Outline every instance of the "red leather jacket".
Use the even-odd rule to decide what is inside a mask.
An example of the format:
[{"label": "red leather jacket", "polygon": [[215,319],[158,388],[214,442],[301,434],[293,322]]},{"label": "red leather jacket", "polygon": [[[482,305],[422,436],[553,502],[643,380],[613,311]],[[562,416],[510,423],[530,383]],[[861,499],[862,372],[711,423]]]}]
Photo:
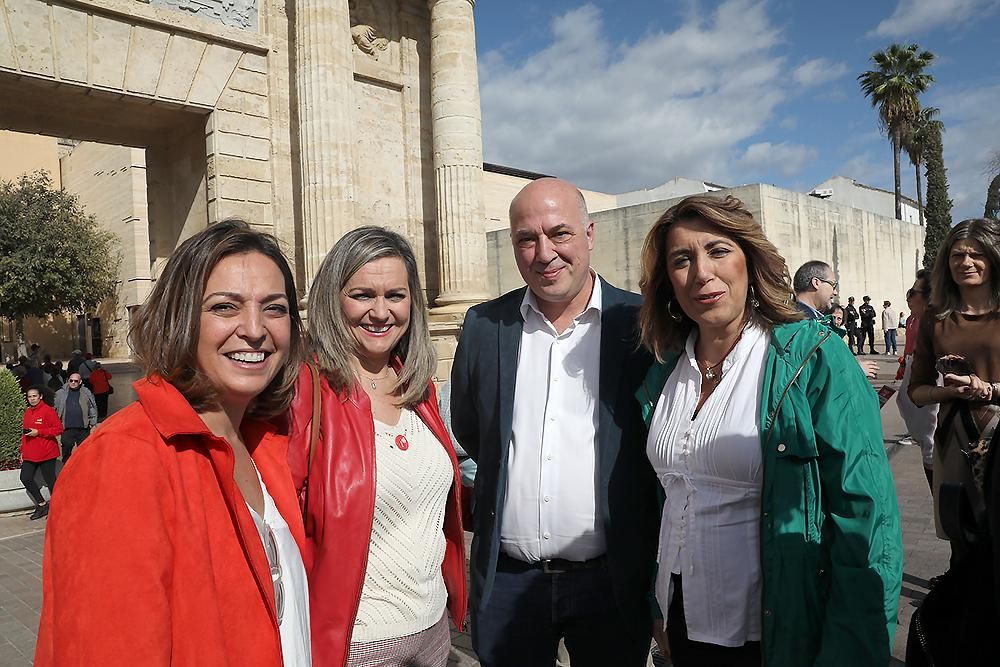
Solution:
[{"label": "red leather jacket", "polygon": [[[339,667],[345,663],[364,582],[375,503],[375,465],[374,428],[371,405],[366,393],[356,384],[349,394],[336,394],[326,381],[321,383],[321,429],[307,481],[310,430],[312,419],[312,381],[307,367],[302,365],[290,417],[289,467],[305,513],[306,545],[304,560],[309,580],[313,662],[317,665]],[[427,399],[414,410],[444,446],[452,463],[454,479],[447,501],[443,528],[446,540],[442,571],[448,595],[448,611],[458,628],[464,625],[467,607],[464,538],[461,516],[461,484],[455,451],[438,411],[434,389],[431,383]]]}]

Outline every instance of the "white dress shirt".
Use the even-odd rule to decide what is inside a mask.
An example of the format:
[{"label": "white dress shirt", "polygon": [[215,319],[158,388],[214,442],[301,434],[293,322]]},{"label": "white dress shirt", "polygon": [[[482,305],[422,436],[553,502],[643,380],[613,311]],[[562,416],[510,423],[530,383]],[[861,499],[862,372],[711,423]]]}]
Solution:
[{"label": "white dress shirt", "polygon": [[698,332],[691,333],[684,353],[666,382],[653,415],[647,443],[647,454],[665,491],[666,499],[661,521],[656,588],[657,601],[666,615],[672,595],[671,572],[682,575],[686,624],[690,640],[730,647],[761,639],[760,513],[762,466],[759,420],[764,366],[770,334],[756,325],[748,325],[740,341],[722,364],[722,379],[695,417],[694,412],[700,397],[702,377],[693,351]]},{"label": "white dress shirt", "polygon": [[589,304],[560,335],[538,308],[533,293],[528,289],[520,307],[524,322],[517,365],[506,499],[501,522],[501,548],[508,556],[528,562],[557,558],[580,561],[598,557],[606,552],[603,522],[597,509],[597,450],[602,296],[600,280],[596,275]]}]

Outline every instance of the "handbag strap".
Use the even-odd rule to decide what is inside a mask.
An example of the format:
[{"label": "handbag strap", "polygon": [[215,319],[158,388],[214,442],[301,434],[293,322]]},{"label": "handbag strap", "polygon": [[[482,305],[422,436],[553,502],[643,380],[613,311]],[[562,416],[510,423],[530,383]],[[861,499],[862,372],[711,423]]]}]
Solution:
[{"label": "handbag strap", "polygon": [[320,435],[321,409],[321,382],[318,369],[313,363],[307,363],[312,387],[312,412],[310,425],[309,448],[306,475],[303,486],[305,491],[303,506],[303,517],[305,520],[308,514],[309,490],[309,480],[311,476],[311,469]]}]

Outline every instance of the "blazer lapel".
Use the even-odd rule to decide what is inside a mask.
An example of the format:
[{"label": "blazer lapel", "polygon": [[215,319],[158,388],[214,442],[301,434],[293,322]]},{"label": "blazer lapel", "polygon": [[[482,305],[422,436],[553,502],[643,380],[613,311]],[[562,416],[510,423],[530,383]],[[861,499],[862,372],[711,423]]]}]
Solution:
[{"label": "blazer lapel", "polygon": [[614,408],[618,398],[628,346],[633,343],[630,330],[621,319],[621,303],[616,290],[605,282],[602,286],[603,295],[600,350],[599,409],[597,441],[598,450],[597,457],[601,481],[598,490],[605,523],[609,522],[609,510],[607,492],[612,470],[620,448],[619,428],[615,425]]},{"label": "blazer lapel", "polygon": [[505,465],[512,429],[512,421],[517,368],[521,336],[523,329],[523,321],[520,314],[521,299],[517,299],[514,303],[516,307],[498,322],[498,386],[500,417],[499,447],[501,465]]}]

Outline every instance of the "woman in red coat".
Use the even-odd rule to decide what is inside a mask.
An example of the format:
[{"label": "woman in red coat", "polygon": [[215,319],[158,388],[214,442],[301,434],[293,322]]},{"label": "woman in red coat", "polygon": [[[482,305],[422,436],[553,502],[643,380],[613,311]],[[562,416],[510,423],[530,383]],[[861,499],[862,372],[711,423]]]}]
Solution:
[{"label": "woman in red coat", "polygon": [[83,443],[62,472],[48,522],[43,565],[43,600],[35,663],[36,667],[169,667],[311,667],[307,583],[301,552],[305,538],[287,459],[287,438],[270,419],[287,411],[299,370],[301,337],[293,275],[275,239],[236,219],[215,223],[183,242],[167,261],[149,297],[133,318],[130,338],[145,378],[135,383],[138,400],[109,418]]},{"label": "woman in red coat", "polygon": [[59,445],[56,439],[63,431],[63,426],[54,409],[42,401],[39,389],[32,387],[27,392],[28,407],[23,418],[23,431],[21,447],[22,464],[20,474],[21,481],[36,507],[29,519],[36,520],[47,515],[49,510],[48,504],[43,497],[35,479],[36,472],[40,470],[51,497],[54,490],[56,479],[56,461],[59,455]]},{"label": "woman in red coat", "polygon": [[448,618],[462,628],[466,611],[466,587],[459,470],[453,447],[439,413],[431,380],[436,364],[426,319],[426,306],[412,249],[400,235],[378,227],[362,227],[345,234],[324,259],[309,293],[310,348],[320,372],[320,438],[310,461],[310,436],[313,417],[313,386],[309,370],[302,369],[293,407],[289,460],[305,509],[314,661],[327,667],[370,665],[446,666],[450,645]]}]

